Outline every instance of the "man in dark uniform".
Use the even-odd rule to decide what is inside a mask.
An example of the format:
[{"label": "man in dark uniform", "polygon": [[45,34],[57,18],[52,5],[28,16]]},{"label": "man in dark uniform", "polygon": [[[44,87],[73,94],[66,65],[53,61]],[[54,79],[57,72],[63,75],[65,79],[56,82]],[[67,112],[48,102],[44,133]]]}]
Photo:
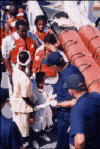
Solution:
[{"label": "man in dark uniform", "polygon": [[72,97],[66,89],[62,88],[62,86],[64,83],[66,79],[69,75],[77,73],[77,74],[81,74],[81,73],[77,67],[73,65],[72,66],[69,62],[67,63],[65,62],[61,54],[57,52],[51,52],[43,61],[44,64],[49,65],[55,70],[60,73],[61,73],[59,81],[57,84],[56,89],[58,106],[57,117],[57,144],[56,149],[68,149],[69,147],[69,133],[68,135],[67,130],[69,126],[69,120],[71,107],[76,104],[76,99]]},{"label": "man in dark uniform", "polygon": [[100,149],[100,94],[96,92],[88,93],[85,83],[84,77],[76,74],[72,75],[71,75],[67,78],[66,79],[66,83],[64,83],[63,88],[66,88],[72,96],[73,96],[77,99],[77,103],[75,104],[71,110],[70,119],[71,122],[70,127],[70,138],[71,148],[80,149],[88,148],[93,149]]}]

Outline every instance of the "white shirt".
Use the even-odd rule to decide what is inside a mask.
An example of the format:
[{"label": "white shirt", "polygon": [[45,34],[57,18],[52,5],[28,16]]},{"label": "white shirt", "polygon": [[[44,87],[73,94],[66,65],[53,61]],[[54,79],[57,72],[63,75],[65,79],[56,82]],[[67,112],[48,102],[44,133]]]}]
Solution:
[{"label": "white shirt", "polygon": [[15,42],[15,41],[12,35],[10,35],[6,37],[2,40],[2,54],[3,58],[9,58],[10,56],[10,51],[14,49],[16,47]]}]

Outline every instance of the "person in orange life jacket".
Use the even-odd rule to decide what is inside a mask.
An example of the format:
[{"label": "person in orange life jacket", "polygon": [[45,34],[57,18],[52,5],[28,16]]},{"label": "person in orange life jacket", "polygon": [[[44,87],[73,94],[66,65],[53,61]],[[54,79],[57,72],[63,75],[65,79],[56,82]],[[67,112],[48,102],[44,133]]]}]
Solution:
[{"label": "person in orange life jacket", "polygon": [[[11,17],[6,21],[6,23],[5,23],[5,30],[7,30],[7,27],[11,26],[12,29],[12,32],[16,31],[15,23],[17,22],[18,19],[17,18],[16,16],[17,16],[18,13],[18,7],[14,5],[10,6],[10,8],[9,8],[9,16]],[[5,31],[5,32],[7,32]],[[8,35],[9,35],[9,34]]]},{"label": "person in orange life jacket", "polygon": [[49,92],[53,90],[54,90],[55,86],[55,85],[59,79],[59,74],[49,66],[46,65],[42,63],[43,59],[47,57],[49,53],[50,54],[53,51],[57,52],[58,51],[63,57],[66,62],[68,62],[68,60],[65,55],[64,52],[63,52],[56,48],[56,43],[57,41],[54,35],[55,34],[46,34],[48,35],[44,38],[43,42],[44,40],[44,45],[38,48],[35,53],[34,60],[32,67],[33,77],[33,86],[37,85],[36,84],[35,79],[35,74],[40,71],[45,72],[46,75],[45,84],[47,88],[48,93]]},{"label": "person in orange life jacket", "polygon": [[32,66],[32,70],[34,78],[35,78],[35,73],[40,71],[45,72],[46,76],[46,78],[45,82],[49,84],[53,84],[56,83],[57,79],[58,81],[58,74],[56,74],[56,71],[55,71],[50,67],[43,64],[42,63],[44,57],[48,57],[46,56],[52,51],[57,51],[56,47],[55,45],[57,41],[54,35],[55,34],[47,34],[44,39],[43,42],[44,40],[44,46],[39,47],[36,51],[34,58],[34,61]]},{"label": "person in orange life jacket", "polygon": [[47,19],[45,15],[38,15],[35,20],[34,23],[36,27],[35,29],[34,27],[34,32],[38,38],[39,37],[43,42],[44,37],[48,34],[46,33],[51,33],[55,35],[57,42],[58,46],[60,43],[52,29],[45,25],[47,25]]},{"label": "person in orange life jacket", "polygon": [[[18,6],[15,5],[11,5],[7,14],[9,19],[6,21],[6,23],[5,23],[5,32],[7,33],[6,29],[7,30],[7,28],[11,27],[12,28],[12,32],[16,31],[15,23],[17,22],[17,20],[19,20],[19,19],[23,19],[24,21],[27,21],[24,19],[24,13],[21,13],[23,10],[21,8],[18,8]],[[8,33],[7,35],[9,35]],[[20,12],[20,11],[22,11]],[[23,15],[22,14],[23,14]],[[22,16],[21,15],[22,15]],[[9,30],[10,30],[10,29]]]},{"label": "person in orange life jacket", "polygon": [[[6,36],[10,34],[11,32],[16,31],[16,27],[14,26],[12,28],[12,24],[13,26],[14,24],[15,23],[10,21],[13,21],[11,17],[9,16],[11,16],[8,12],[9,20],[6,22],[5,27],[5,32]],[[20,8],[18,8],[18,14],[15,14],[15,21],[21,19],[27,22],[28,24],[28,30],[29,28],[29,23],[27,18],[26,18],[22,8],[21,9],[21,5]],[[40,45],[40,43],[36,37],[35,34],[34,34],[29,31],[27,31],[27,35],[31,37],[33,41],[34,39],[36,48],[38,48]],[[13,6],[13,11],[15,11],[16,7],[20,7],[19,6],[19,3],[18,2],[16,3],[17,2],[12,0],[11,3],[11,7],[10,7],[11,9]]]},{"label": "person in orange life jacket", "polygon": [[15,5],[18,6],[18,13],[16,17],[18,18],[16,19],[21,19],[25,20],[28,24],[28,28],[29,26],[29,24],[27,16],[25,12],[24,11],[23,5],[22,4],[22,0],[21,1],[17,0],[19,1],[11,0],[10,3],[11,5]]},{"label": "person in orange life jacket", "polygon": [[[28,50],[30,52],[31,58],[31,65],[32,65],[34,57],[35,49],[34,40],[31,39],[31,37],[27,36],[27,23],[23,20],[18,20],[16,23],[16,32],[12,33],[12,35],[7,36],[4,40],[3,38],[2,49],[2,54],[6,68],[8,72],[8,74],[10,78],[11,81],[12,77],[13,69],[15,65],[17,62],[17,53],[18,55],[19,51],[24,50]],[[9,91],[11,94],[13,93]],[[10,57],[10,61],[9,59]]]}]

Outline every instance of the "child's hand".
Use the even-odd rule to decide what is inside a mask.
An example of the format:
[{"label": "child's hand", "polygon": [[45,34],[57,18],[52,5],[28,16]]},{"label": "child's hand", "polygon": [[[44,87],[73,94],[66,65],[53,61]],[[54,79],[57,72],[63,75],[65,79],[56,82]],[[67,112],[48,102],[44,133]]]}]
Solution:
[{"label": "child's hand", "polygon": [[53,107],[57,107],[58,103],[57,100],[52,100],[51,103],[52,108]]}]

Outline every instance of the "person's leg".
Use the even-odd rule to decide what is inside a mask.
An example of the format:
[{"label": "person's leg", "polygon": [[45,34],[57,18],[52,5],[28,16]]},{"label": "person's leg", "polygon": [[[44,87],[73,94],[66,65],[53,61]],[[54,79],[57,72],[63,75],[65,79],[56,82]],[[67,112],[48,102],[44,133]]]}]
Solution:
[{"label": "person's leg", "polygon": [[17,125],[21,133],[25,143],[24,144],[23,146],[26,147],[29,145],[29,120],[30,114],[29,113],[25,114],[26,113],[13,112],[13,122],[14,120]]},{"label": "person's leg", "polygon": [[57,142],[56,149],[69,149],[69,133],[68,135],[67,130],[69,126],[69,113],[68,115],[66,114],[67,112],[58,111],[57,114],[57,126],[56,124],[57,132]]},{"label": "person's leg", "polygon": [[44,130],[41,130],[40,133],[41,136],[45,135],[44,134]]},{"label": "person's leg", "polygon": [[44,134],[44,130],[41,130],[40,133],[40,138],[41,138],[46,141],[49,142],[50,140],[50,138],[45,135],[47,134]]},{"label": "person's leg", "polygon": [[31,126],[30,131],[30,143],[31,141],[34,148],[39,148],[39,145],[36,139],[36,133]]}]

